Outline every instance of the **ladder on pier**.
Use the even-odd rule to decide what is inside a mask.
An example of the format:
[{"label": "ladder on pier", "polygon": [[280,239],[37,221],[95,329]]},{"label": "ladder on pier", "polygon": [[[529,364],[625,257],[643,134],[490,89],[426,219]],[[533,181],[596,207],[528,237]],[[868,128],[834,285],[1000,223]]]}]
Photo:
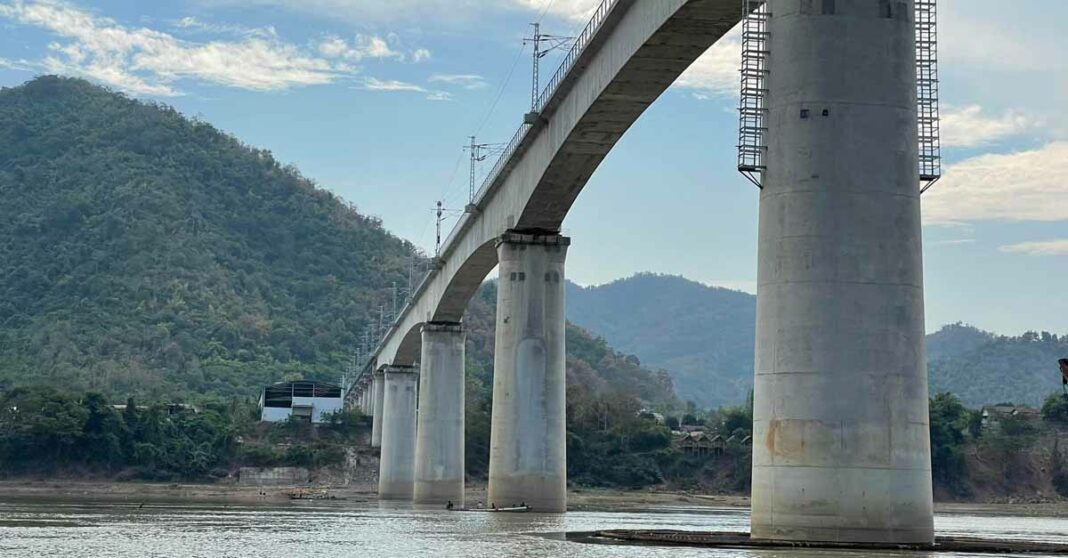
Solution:
[{"label": "ladder on pier", "polygon": [[767,102],[768,86],[769,26],[770,13],[765,0],[741,0],[745,16],[742,26],[741,90],[739,110],[738,171],[757,186],[762,188],[762,179],[766,166],[767,143],[766,139],[768,107]]},{"label": "ladder on pier", "polygon": [[937,49],[937,0],[915,0],[916,52],[918,139],[919,145],[919,173],[921,194],[927,191],[938,181],[942,174],[940,140],[938,60]]}]

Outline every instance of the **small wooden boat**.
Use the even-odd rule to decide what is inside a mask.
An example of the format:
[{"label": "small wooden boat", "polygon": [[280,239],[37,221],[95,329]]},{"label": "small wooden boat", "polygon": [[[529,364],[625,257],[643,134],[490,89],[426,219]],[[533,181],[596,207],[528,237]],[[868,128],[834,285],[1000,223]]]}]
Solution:
[{"label": "small wooden boat", "polygon": [[532,508],[528,506],[516,506],[518,507],[498,508],[466,508],[460,509],[458,508],[450,511],[469,512],[500,513],[523,513],[532,511]]}]

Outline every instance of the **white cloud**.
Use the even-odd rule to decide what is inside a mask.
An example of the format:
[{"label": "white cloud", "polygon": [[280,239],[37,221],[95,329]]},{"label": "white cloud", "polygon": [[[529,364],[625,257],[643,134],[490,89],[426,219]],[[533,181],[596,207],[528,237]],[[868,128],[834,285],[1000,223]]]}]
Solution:
[{"label": "white cloud", "polygon": [[998,249],[1003,252],[1014,253],[1019,253],[1040,256],[1068,256],[1068,239],[1057,239],[1057,240],[1025,242],[1006,246],[1002,246]]},{"label": "white cloud", "polygon": [[277,37],[277,32],[273,26],[255,28],[232,24],[210,22],[206,22],[191,16],[187,16],[173,23],[175,28],[188,31],[218,34],[226,34],[242,36],[251,35],[265,37]]},{"label": "white cloud", "polygon": [[397,80],[382,80],[372,77],[364,79],[361,88],[373,91],[398,91],[427,92],[427,90],[421,86]]},{"label": "white cloud", "polygon": [[412,60],[417,63],[426,61],[431,58],[431,53],[428,49],[424,48],[420,48],[415,50],[412,54]]},{"label": "white cloud", "polygon": [[[1045,72],[1065,67],[1066,50],[1063,42],[1049,39],[1037,33],[1025,34],[1016,25],[1009,25],[1000,19],[981,20],[969,15],[971,0],[949,3],[939,16],[939,52],[940,62],[951,65],[967,65],[980,67],[990,70],[997,70]],[[1043,10],[1041,6],[1032,6],[1037,10]]]},{"label": "white cloud", "polygon": [[357,62],[367,59],[392,59],[403,60],[405,55],[391,47],[386,39],[373,35],[362,35],[358,34],[352,42],[335,36],[328,37],[320,42],[318,46],[319,53],[330,58],[340,58],[351,61]]},{"label": "white cloud", "polygon": [[[276,90],[299,86],[330,83],[355,72],[352,68],[317,56],[269,35],[249,36],[237,41],[215,41],[197,43],[181,40],[169,34],[151,29],[126,27],[111,19],[91,14],[60,0],[16,1],[0,4],[0,15],[21,24],[46,29],[63,40],[49,45],[50,53],[37,64],[41,69],[52,72],[87,76],[135,94],[168,96],[181,94],[173,82],[182,79],[193,79],[218,85],[257,90]],[[195,19],[186,24],[194,25]]]},{"label": "white cloud", "polygon": [[360,86],[361,89],[372,91],[399,92],[414,92],[424,94],[427,100],[438,101],[446,101],[451,100],[451,96],[448,92],[435,90],[430,90],[417,84],[396,80],[383,80],[372,77],[368,77],[363,80]]},{"label": "white cloud", "polygon": [[428,79],[432,83],[442,83],[462,87],[469,90],[480,89],[488,86],[483,76],[472,74],[434,74]]},{"label": "white cloud", "polygon": [[943,179],[923,197],[924,221],[929,224],[984,221],[1068,221],[1068,142],[1052,142],[1039,149],[1008,154],[989,154],[975,157],[947,167]]},{"label": "white cloud", "polygon": [[948,106],[941,112],[942,144],[947,147],[976,147],[990,144],[1008,138],[1024,134],[1042,127],[1044,122],[1033,116],[1019,111],[1007,111],[995,116],[988,116],[978,104],[959,107]]},{"label": "white cloud", "polygon": [[365,26],[368,22],[431,21],[436,25],[458,22],[478,21],[491,11],[514,11],[519,10],[533,14],[547,13],[552,16],[579,23],[588,19],[601,0],[198,0],[204,7],[235,6],[277,6],[333,20],[342,19]]},{"label": "white cloud", "polygon": [[517,6],[541,13],[545,13],[575,21],[585,21],[590,19],[597,7],[601,4],[601,0],[510,0]]},{"label": "white cloud", "polygon": [[674,86],[692,91],[695,97],[704,99],[737,97],[740,89],[739,67],[741,60],[741,48],[740,29],[735,29],[718,41],[679,77]]}]

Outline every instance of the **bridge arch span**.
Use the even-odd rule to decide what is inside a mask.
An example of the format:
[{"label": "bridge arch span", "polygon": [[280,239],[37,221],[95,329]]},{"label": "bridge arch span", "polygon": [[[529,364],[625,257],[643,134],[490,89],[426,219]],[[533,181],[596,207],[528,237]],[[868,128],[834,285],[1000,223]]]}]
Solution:
[{"label": "bridge arch span", "polygon": [[547,90],[537,121],[518,132],[509,149],[488,178],[471,209],[462,217],[444,244],[435,266],[399,316],[375,355],[376,364],[412,365],[419,357],[419,328],[426,322],[459,322],[472,296],[498,262],[495,242],[508,230],[557,232],[576,198],[608,153],[644,112],[690,65],[743,18],[740,0],[609,0],[594,21],[597,25],[567,71],[557,75]]}]

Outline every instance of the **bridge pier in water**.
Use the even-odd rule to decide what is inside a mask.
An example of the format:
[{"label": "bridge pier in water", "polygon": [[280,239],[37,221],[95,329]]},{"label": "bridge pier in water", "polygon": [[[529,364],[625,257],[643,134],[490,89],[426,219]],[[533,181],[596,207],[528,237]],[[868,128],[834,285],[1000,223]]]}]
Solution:
[{"label": "bridge pier in water", "polygon": [[374,371],[372,375],[372,384],[370,388],[372,424],[371,447],[381,447],[384,398],[384,367]]},{"label": "bridge pier in water", "polygon": [[760,197],[759,251],[751,536],[758,539],[879,543],[932,543],[933,529],[918,163],[913,3],[866,0],[807,2],[771,0],[767,168]]},{"label": "bridge pier in water", "polygon": [[451,501],[456,507],[464,507],[465,448],[464,425],[465,395],[465,333],[460,323],[428,323],[423,326],[419,383],[419,408],[415,455],[414,502],[424,504],[445,504]]},{"label": "bridge pier in water", "polygon": [[488,495],[489,503],[504,507],[525,503],[540,512],[566,512],[565,351],[564,263],[570,239],[555,234],[545,235],[507,232],[497,242],[499,269]]},{"label": "bridge pier in water", "polygon": [[384,398],[381,431],[381,448],[379,482],[379,498],[389,500],[405,500],[413,498],[416,428],[418,370],[412,366],[386,366],[383,374]]}]

